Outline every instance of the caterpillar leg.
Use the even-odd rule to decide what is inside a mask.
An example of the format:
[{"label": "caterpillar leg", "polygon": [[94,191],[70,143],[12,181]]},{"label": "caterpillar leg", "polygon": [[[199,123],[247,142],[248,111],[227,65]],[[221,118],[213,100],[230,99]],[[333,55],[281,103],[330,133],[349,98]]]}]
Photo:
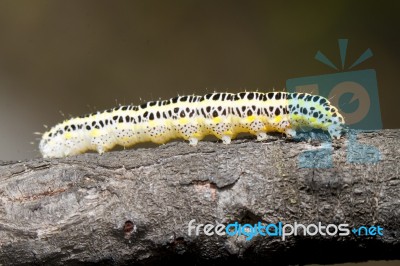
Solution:
[{"label": "caterpillar leg", "polygon": [[288,138],[292,138],[296,137],[296,133],[297,134],[295,130],[291,128],[286,128],[285,131],[285,133]]},{"label": "caterpillar leg", "polygon": [[97,147],[97,152],[101,155],[105,152],[107,151],[103,146],[99,145]]},{"label": "caterpillar leg", "polygon": [[194,137],[190,137],[189,140],[189,145],[192,146],[196,146],[198,143],[199,139]]},{"label": "caterpillar leg", "polygon": [[268,139],[268,135],[264,132],[259,132],[255,135],[257,136],[257,141],[261,141],[266,140]]},{"label": "caterpillar leg", "polygon": [[330,136],[331,136],[332,139],[340,139],[341,135],[341,127],[337,125],[333,124],[332,125],[328,127],[328,131]]},{"label": "caterpillar leg", "polygon": [[223,144],[230,144],[231,142],[231,136],[225,135],[224,134],[221,138],[221,139],[223,142]]}]

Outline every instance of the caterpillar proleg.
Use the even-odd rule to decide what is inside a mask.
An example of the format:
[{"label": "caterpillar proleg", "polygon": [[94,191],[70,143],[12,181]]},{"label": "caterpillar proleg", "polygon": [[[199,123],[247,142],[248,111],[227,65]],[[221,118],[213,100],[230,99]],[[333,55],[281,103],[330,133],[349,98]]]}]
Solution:
[{"label": "caterpillar proleg", "polygon": [[181,138],[188,140],[190,145],[196,145],[198,141],[209,135],[214,135],[228,145],[239,133],[249,133],[257,136],[258,140],[267,139],[267,132],[280,132],[289,137],[295,137],[298,130],[321,129],[328,132],[332,138],[340,138],[344,120],[336,107],[332,106],[328,100],[321,96],[302,93],[272,92],[267,93],[257,92],[242,92],[237,94],[229,93],[213,93],[202,96],[191,95],[172,98],[168,100],[148,102],[139,106],[126,105],[103,111],[70,119],[58,124],[43,134],[39,146],[41,154],[46,158],[55,157],[63,157],[83,153],[89,150],[94,150],[101,154],[117,145],[127,147],[144,142],[165,143],[172,139]]}]

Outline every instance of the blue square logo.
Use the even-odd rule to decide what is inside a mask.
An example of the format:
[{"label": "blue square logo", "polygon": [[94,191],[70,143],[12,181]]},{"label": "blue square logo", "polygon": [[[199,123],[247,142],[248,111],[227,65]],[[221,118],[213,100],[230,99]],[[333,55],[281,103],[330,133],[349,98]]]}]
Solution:
[{"label": "blue square logo", "polygon": [[[304,92],[323,96],[329,100],[333,105],[337,107],[344,118],[346,124],[352,129],[374,130],[378,129],[382,129],[382,125],[377,82],[376,73],[374,69],[365,69],[367,70],[349,71],[344,71],[332,74],[295,78],[287,80],[286,87],[288,92]],[[347,45],[347,39],[340,39],[339,42],[340,53],[342,62],[342,69],[344,69],[345,60]],[[314,58],[337,70],[338,68],[324,55],[319,50]],[[348,68],[350,69],[372,56],[372,50],[368,49]]]},{"label": "blue square logo", "polygon": [[[342,66],[342,71],[337,73],[314,76],[310,76],[290,79],[286,81],[286,87],[288,92],[302,92],[320,95],[328,99],[332,105],[336,106],[345,119],[345,123],[349,128],[347,146],[347,161],[350,163],[377,163],[380,159],[380,153],[375,147],[363,144],[357,142],[356,136],[360,130],[373,130],[382,129],[382,125],[377,82],[376,73],[374,69],[368,69],[355,71],[345,70],[345,59],[348,39],[339,39],[339,47]],[[330,142],[324,142],[320,149],[305,151],[299,155],[299,164],[300,168],[328,168],[333,167],[332,152],[332,148]],[[314,58],[336,70],[339,69],[323,54],[319,50]],[[372,51],[368,49],[347,69],[351,69],[372,56]]]},{"label": "blue square logo", "polygon": [[382,128],[381,116],[379,102],[376,74],[375,70],[371,69],[346,72],[290,79],[286,83],[286,87],[289,92],[304,92],[321,95],[330,100],[333,105],[337,107],[344,118],[347,125],[353,129],[360,129],[369,130]]}]

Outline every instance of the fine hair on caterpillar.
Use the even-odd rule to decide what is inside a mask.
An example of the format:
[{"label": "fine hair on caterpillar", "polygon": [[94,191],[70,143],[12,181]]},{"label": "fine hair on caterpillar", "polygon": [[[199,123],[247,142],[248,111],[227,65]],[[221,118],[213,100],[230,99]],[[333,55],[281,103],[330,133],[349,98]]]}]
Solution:
[{"label": "fine hair on caterpillar", "polygon": [[344,124],[344,120],[336,107],[332,106],[328,100],[321,96],[304,93],[272,92],[265,93],[259,92],[242,92],[240,93],[212,93],[202,96],[193,95],[176,97],[168,100],[150,101],[139,106],[125,105],[104,111],[69,119],[56,125],[43,134],[39,146],[41,154],[46,158],[55,157],[62,157],[79,154],[92,150],[103,153],[118,145],[125,147],[129,147],[138,143],[151,142],[162,144],[176,138],[182,138],[189,141],[189,144],[194,146],[207,135],[213,135],[222,140],[226,145],[240,133],[249,133],[257,136],[258,141],[266,139],[269,132],[277,132],[284,133],[288,137],[296,137],[296,131],[316,129],[321,129],[328,132],[331,138],[340,138]]}]

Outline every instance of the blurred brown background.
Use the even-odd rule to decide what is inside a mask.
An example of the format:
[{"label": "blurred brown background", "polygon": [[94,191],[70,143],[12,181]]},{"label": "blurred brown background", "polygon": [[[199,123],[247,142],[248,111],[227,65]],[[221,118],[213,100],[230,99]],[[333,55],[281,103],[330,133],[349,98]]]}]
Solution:
[{"label": "blurred brown background", "polygon": [[213,90],[235,92],[246,89],[267,91],[284,89],[286,80],[290,78],[335,73],[336,71],[315,60],[314,55],[319,49],[337,65],[340,61],[337,38],[349,38],[347,62],[352,63],[369,47],[375,55],[354,69],[375,69],[377,74],[382,116],[384,128],[400,128],[399,110],[400,24],[399,18],[400,4],[394,1],[299,1],[289,1],[279,4],[269,1],[12,1],[0,1],[0,160],[9,160],[39,157],[35,131],[44,132],[44,124],[51,126],[65,119],[60,113],[75,116],[127,103],[139,104],[143,101],[174,97],[178,94],[204,94]]}]

